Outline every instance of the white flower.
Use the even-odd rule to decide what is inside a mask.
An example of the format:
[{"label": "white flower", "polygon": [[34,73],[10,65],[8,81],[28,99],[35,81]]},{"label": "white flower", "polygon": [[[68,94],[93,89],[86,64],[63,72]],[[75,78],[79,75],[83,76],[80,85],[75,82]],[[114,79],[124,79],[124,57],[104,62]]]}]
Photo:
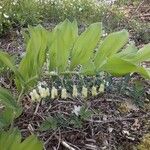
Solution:
[{"label": "white flower", "polygon": [[0,9],[2,9],[2,6],[0,6]]},{"label": "white flower", "polygon": [[73,97],[77,97],[78,95],[78,91],[76,85],[73,85],[73,91],[72,95]]},{"label": "white flower", "polygon": [[42,98],[44,98],[50,95],[49,90],[48,88],[44,89],[46,88],[42,88],[40,85],[38,86],[39,92]]},{"label": "white flower", "polygon": [[81,106],[76,106],[75,104],[73,111],[72,109],[72,114],[73,112],[76,116],[80,116],[79,115],[81,109]]},{"label": "white flower", "polygon": [[58,93],[57,89],[54,87],[52,87],[51,92],[51,99],[53,99],[57,97]]},{"label": "white flower", "polygon": [[5,14],[3,14],[5,18],[9,18],[9,16]]},{"label": "white flower", "polygon": [[41,97],[40,99],[40,96],[35,89],[30,93],[31,97],[31,98],[34,102],[35,100],[40,101]]},{"label": "white flower", "polygon": [[30,94],[32,101],[35,101],[35,97],[33,93],[34,92],[30,92]]},{"label": "white flower", "polygon": [[82,89],[82,95],[85,99],[87,97],[88,93],[88,92],[87,88],[83,86]]},{"label": "white flower", "polygon": [[41,82],[38,82],[38,86],[43,86],[41,85],[45,86],[48,84],[44,81]]},{"label": "white flower", "polygon": [[96,96],[98,94],[97,91],[96,87],[94,85],[92,88],[92,96]]},{"label": "white flower", "polygon": [[103,85],[105,84],[101,84],[98,91],[100,92],[98,93],[104,93],[105,86]]},{"label": "white flower", "polygon": [[61,92],[61,97],[62,99],[66,99],[67,97],[67,92],[65,88],[63,88]]},{"label": "white flower", "polygon": [[50,96],[49,88],[46,88],[45,91],[47,96]]}]

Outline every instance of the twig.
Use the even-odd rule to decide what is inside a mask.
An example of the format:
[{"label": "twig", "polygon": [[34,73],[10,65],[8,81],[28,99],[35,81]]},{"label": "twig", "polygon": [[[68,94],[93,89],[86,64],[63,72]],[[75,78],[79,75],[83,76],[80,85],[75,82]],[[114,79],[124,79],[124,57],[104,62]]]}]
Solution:
[{"label": "twig", "polygon": [[57,131],[53,132],[51,136],[45,141],[44,145],[48,144],[49,142],[52,138],[57,132],[59,130],[55,130]]},{"label": "twig", "polygon": [[24,86],[21,90],[20,94],[19,94],[17,102],[19,103],[24,92]]},{"label": "twig", "polygon": [[[60,129],[58,129],[59,131],[59,135],[58,139],[59,143],[58,141],[58,145],[56,149],[56,150],[60,150],[59,149],[61,142],[61,136]],[[56,135],[55,136],[56,138]]]},{"label": "twig", "polygon": [[61,144],[66,148],[69,150],[76,150],[74,148],[69,145],[66,141],[64,141],[61,139],[56,135],[55,136],[59,141],[60,139]]},{"label": "twig", "polygon": [[35,110],[34,115],[36,115],[38,111],[40,103],[37,103],[36,109]]},{"label": "twig", "polygon": [[150,13],[146,14],[137,15],[140,17],[149,17],[150,15]]},{"label": "twig", "polygon": [[71,144],[73,143],[68,142],[68,144],[76,148],[76,150],[82,150],[80,148],[75,145]]},{"label": "twig", "polygon": [[[100,123],[104,124],[105,123],[109,123],[119,121],[131,121],[137,119],[135,117],[131,118],[125,118],[119,117],[117,118],[116,118],[108,120],[103,120],[105,121],[101,120],[92,120],[94,119],[86,120],[94,123]],[[139,119],[140,118],[144,118],[149,117],[150,113],[147,114],[141,117],[136,117]]]}]

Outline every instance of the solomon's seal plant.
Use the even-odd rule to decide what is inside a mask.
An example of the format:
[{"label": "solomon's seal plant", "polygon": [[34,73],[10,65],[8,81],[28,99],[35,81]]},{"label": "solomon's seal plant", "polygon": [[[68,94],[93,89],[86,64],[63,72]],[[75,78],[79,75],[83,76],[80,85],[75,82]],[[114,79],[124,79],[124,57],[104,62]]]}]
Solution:
[{"label": "solomon's seal plant", "polygon": [[[0,118],[0,128],[4,128],[9,126],[13,127],[13,120],[19,116],[22,111],[20,103],[23,94],[30,92],[31,100],[39,102],[45,98],[49,97],[53,99],[59,98],[66,99],[71,95],[74,99],[79,96],[86,98],[90,95],[95,96],[99,93],[103,93],[108,82],[105,83],[105,73],[115,76],[123,76],[135,72],[141,74],[144,78],[150,79],[150,70],[141,66],[141,62],[146,61],[150,61],[150,43],[138,50],[133,43],[128,43],[129,35],[127,31],[123,30],[109,34],[105,37],[102,36],[102,24],[98,22],[90,25],[83,33],[79,34],[76,20],[71,23],[68,19],[56,26],[52,31],[48,31],[41,26],[33,27],[29,27],[29,35],[26,35],[26,54],[21,58],[20,63],[16,64],[12,57],[1,50],[0,53],[0,71],[8,68],[13,72],[14,80],[17,89],[14,97],[9,91],[3,88],[0,88],[0,104],[2,104],[3,109]],[[33,136],[29,137],[25,141],[21,142],[21,138],[19,134],[15,132],[10,133],[2,132],[0,134],[0,142],[5,141],[9,144],[4,144],[1,149],[11,149],[10,145],[14,145],[13,149],[18,149],[14,146],[19,145],[20,150],[25,147],[27,150],[29,145],[34,149],[42,149],[41,143]],[[79,122],[80,122],[90,116],[91,112],[86,109],[80,109],[80,107],[75,107],[74,114],[78,115],[71,121],[74,125],[81,126]],[[39,84],[37,83],[42,80],[48,81],[45,83]],[[57,125],[56,120],[53,128]],[[13,140],[10,138],[14,137]],[[55,121],[53,120],[49,122]]]},{"label": "solomon's seal plant", "polygon": [[[52,31],[48,31],[40,26],[34,27],[36,28],[30,27],[29,30],[29,35],[26,35],[26,54],[18,65],[14,64],[12,59],[7,53],[0,51],[0,63],[5,66],[10,68],[14,72],[16,85],[21,94],[20,95],[29,90],[33,89],[39,79],[48,78],[51,80],[52,85],[49,87],[38,87],[38,89],[34,89],[30,94],[33,100],[41,101],[39,99],[49,96],[54,99],[61,95],[60,97],[66,99],[70,95],[73,97],[77,97],[78,95],[82,95],[82,97],[86,98],[91,90],[92,95],[95,96],[99,93],[103,93],[104,89],[105,88],[103,84],[98,84],[92,83],[84,84],[85,81],[71,81],[75,78],[81,80],[88,78],[89,76],[94,78],[104,72],[111,74],[115,76],[124,76],[124,75],[136,72],[140,74],[144,77],[150,79],[150,71],[139,64],[144,61],[150,61],[150,44],[145,45],[144,47],[138,50],[133,43],[128,43],[129,39],[129,33],[125,30],[118,31],[110,34],[105,37],[102,36],[102,24],[98,22],[90,25],[83,33],[79,34],[78,31],[77,21],[70,22],[69,20],[65,20],[65,21],[58,24]],[[78,91],[74,85],[74,83],[79,85],[79,90]],[[101,78],[101,83],[104,83],[102,76]],[[64,79],[65,84],[60,80]],[[60,89],[61,93],[59,94]]]}]

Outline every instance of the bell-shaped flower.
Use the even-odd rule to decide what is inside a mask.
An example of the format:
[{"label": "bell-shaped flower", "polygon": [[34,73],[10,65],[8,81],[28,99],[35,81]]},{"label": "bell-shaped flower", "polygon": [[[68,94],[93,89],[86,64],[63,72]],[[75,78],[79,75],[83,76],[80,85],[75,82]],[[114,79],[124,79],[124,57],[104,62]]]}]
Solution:
[{"label": "bell-shaped flower", "polygon": [[88,89],[87,88],[83,86],[82,88],[82,92],[81,92],[83,97],[86,98],[87,98],[88,93]]},{"label": "bell-shaped flower", "polygon": [[66,99],[67,97],[67,92],[65,88],[63,88],[61,92],[61,97],[62,99]]},{"label": "bell-shaped flower", "polygon": [[73,97],[77,97],[78,95],[78,91],[76,85],[73,85],[73,91],[72,95]]},{"label": "bell-shaped flower", "polygon": [[40,95],[39,95],[35,89],[34,89],[32,93],[33,93],[33,98],[34,96],[35,100],[40,101],[41,99]]},{"label": "bell-shaped flower", "polygon": [[35,97],[33,93],[34,92],[30,92],[31,100],[34,101],[35,101],[36,98]]},{"label": "bell-shaped flower", "polygon": [[97,92],[97,88],[94,86],[93,85],[91,92],[92,92],[92,96],[96,96],[98,93]]},{"label": "bell-shaped flower", "polygon": [[100,85],[98,92],[99,90],[99,93],[104,93],[104,91],[105,87],[103,83],[101,84]]},{"label": "bell-shaped flower", "polygon": [[51,99],[53,99],[57,97],[58,96],[58,92],[56,88],[53,86],[51,90]]},{"label": "bell-shaped flower", "polygon": [[46,88],[45,91],[47,96],[50,96],[49,88]]}]

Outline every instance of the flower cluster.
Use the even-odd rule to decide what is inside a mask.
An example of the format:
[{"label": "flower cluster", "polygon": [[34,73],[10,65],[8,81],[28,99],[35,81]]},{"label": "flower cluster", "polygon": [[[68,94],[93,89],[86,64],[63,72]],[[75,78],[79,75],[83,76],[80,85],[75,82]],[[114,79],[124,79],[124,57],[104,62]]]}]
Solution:
[{"label": "flower cluster", "polygon": [[50,88],[48,88],[46,83],[44,82],[40,83],[39,83],[36,89],[33,89],[31,93],[30,91],[30,94],[32,101],[39,101],[43,98],[50,97],[51,99],[55,99],[60,97],[62,99],[66,99],[71,96],[71,97],[76,98],[79,96],[84,97],[82,98],[87,98],[90,92],[92,96],[96,96],[101,93],[103,93],[105,88],[104,84],[100,84],[99,89],[97,86],[93,86],[90,88],[85,87],[87,86],[82,86],[81,91],[78,90],[77,85],[73,84],[72,88],[72,92],[70,94],[65,87],[62,87],[61,89],[54,86],[53,86]]},{"label": "flower cluster", "polygon": [[44,82],[40,83],[39,82],[37,90],[35,89],[34,88],[32,92],[30,92],[30,94],[32,101],[39,101],[43,98],[47,98],[45,97],[50,96],[49,88],[46,88],[43,86],[47,84]]}]

